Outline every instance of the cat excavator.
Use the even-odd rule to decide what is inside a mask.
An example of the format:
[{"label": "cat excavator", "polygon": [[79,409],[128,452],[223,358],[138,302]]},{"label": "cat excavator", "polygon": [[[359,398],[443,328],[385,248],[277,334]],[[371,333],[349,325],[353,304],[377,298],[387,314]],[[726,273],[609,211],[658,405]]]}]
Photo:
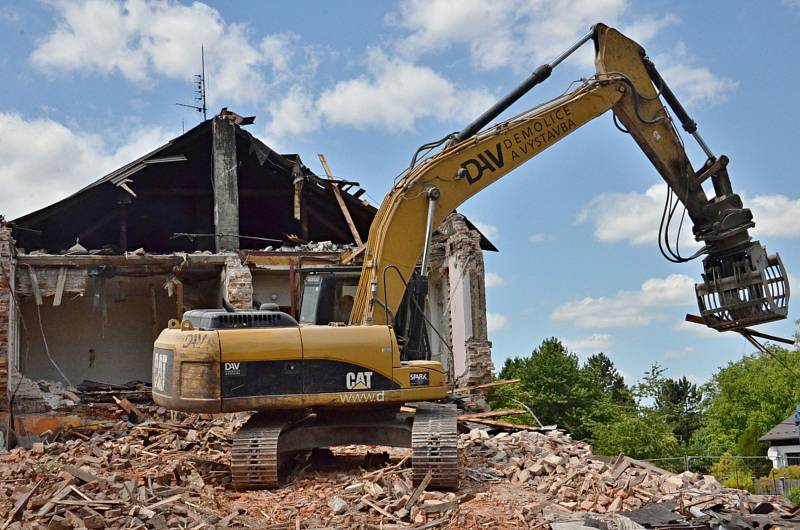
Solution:
[{"label": "cat excavator", "polygon": [[[518,87],[459,132],[421,146],[384,199],[372,223],[348,322],[317,324],[316,313],[337,303],[331,281],[310,275],[304,290],[301,322],[269,305],[251,311],[231,308],[186,311],[181,321],[173,320],[154,342],[152,393],[156,403],[172,410],[206,413],[256,411],[234,437],[231,460],[233,486],[244,489],[277,487],[281,460],[293,452],[349,444],[364,444],[411,447],[413,480],[418,483],[428,476],[433,488],[456,488],[459,478],[456,406],[446,402],[450,388],[442,364],[431,360],[425,347],[427,333],[424,309],[432,231],[463,202],[599,116],[611,111],[618,128],[632,136],[669,187],[658,244],[668,260],[681,263],[704,255],[702,281],[696,285],[696,296],[703,323],[718,331],[741,331],[751,326],[787,317],[789,294],[787,275],[778,255],[768,255],[765,248],[748,233],[754,225],[752,214],[733,191],[728,172],[729,157],[715,155],[642,47],[613,28],[597,23],[591,31],[551,63],[540,66]],[[509,106],[551,75],[552,70],[588,41],[594,41],[596,73],[573,90],[521,114],[487,128]],[[681,204],[702,247],[691,256],[682,256],[670,238],[669,224]],[[695,170],[684,148],[673,114],[706,155],[704,163]],[[414,406],[415,412],[405,412],[404,403]],[[703,184],[714,192],[709,198]]]}]

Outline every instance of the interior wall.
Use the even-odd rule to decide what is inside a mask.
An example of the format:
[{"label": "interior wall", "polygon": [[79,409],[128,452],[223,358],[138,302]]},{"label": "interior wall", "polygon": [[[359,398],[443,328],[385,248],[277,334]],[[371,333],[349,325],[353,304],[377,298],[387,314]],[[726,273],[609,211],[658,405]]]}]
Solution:
[{"label": "interior wall", "polygon": [[[86,379],[95,381],[120,384],[135,380],[150,381],[153,343],[158,334],[166,326],[169,319],[176,317],[176,304],[163,287],[167,276],[153,276],[144,278],[120,277],[95,280],[106,284],[103,288],[90,277],[85,295],[63,299],[60,306],[52,307],[53,297],[46,297],[40,308],[42,325],[51,356],[74,386]],[[21,372],[31,379],[61,380],[59,373],[48,359],[39,327],[36,304],[31,297],[22,298],[22,315],[27,326],[27,334],[21,330],[20,358]],[[107,317],[104,324],[101,300],[105,299]],[[153,309],[153,293],[155,298],[155,316]],[[26,355],[27,343],[30,348]]]},{"label": "interior wall", "polygon": [[464,274],[460,268],[457,256],[448,256],[447,261],[449,270],[450,304],[450,316],[453,356],[453,373],[456,379],[466,372],[468,365],[466,346],[466,341],[472,337],[472,310],[470,296],[470,274]]},{"label": "interior wall", "polygon": [[277,303],[281,309],[288,312],[291,306],[291,292],[289,280],[289,271],[271,271],[251,268],[253,287],[253,300],[262,303]]},{"label": "interior wall", "polygon": [[[429,321],[437,330],[429,329],[429,342],[431,347],[432,359],[440,362],[444,365],[449,379],[453,379],[454,362],[449,343],[450,338],[449,283],[447,277],[443,276],[437,267],[430,271],[428,302],[426,306]],[[446,344],[442,339],[448,341]]]}]

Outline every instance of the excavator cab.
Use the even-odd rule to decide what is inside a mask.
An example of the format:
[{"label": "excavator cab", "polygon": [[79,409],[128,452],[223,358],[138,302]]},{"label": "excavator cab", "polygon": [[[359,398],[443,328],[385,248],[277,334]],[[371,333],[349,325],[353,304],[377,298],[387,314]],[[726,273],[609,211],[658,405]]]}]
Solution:
[{"label": "excavator cab", "polygon": [[299,320],[300,324],[328,325],[334,323],[348,323],[353,305],[354,297],[358,284],[360,276],[359,272],[337,272],[333,273],[315,273],[307,275],[303,284]]},{"label": "excavator cab", "polygon": [[[310,274],[305,277],[301,300],[299,320],[300,325],[331,325],[348,323],[360,277],[360,272],[328,272]],[[415,272],[405,293],[394,320],[394,326],[402,361],[417,360],[431,360],[431,353],[425,320],[419,309],[424,306],[427,289],[427,281]]]}]

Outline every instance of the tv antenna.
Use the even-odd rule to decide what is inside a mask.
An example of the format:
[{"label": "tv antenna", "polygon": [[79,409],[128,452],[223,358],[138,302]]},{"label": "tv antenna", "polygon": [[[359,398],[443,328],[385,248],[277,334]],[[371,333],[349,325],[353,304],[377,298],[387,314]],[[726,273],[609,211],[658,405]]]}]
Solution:
[{"label": "tv antenna", "polygon": [[194,76],[194,82],[195,104],[190,104],[176,103],[176,105],[190,108],[202,113],[205,121],[207,118],[206,90],[206,83],[204,57],[204,47],[201,43],[201,73]]}]

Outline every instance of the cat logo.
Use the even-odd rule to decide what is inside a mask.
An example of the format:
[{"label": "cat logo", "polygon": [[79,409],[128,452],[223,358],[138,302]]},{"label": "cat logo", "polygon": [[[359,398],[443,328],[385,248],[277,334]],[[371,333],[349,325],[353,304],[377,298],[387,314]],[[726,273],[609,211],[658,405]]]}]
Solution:
[{"label": "cat logo", "polygon": [[373,372],[348,372],[346,375],[346,388],[349,390],[367,390],[371,389],[371,380]]}]

